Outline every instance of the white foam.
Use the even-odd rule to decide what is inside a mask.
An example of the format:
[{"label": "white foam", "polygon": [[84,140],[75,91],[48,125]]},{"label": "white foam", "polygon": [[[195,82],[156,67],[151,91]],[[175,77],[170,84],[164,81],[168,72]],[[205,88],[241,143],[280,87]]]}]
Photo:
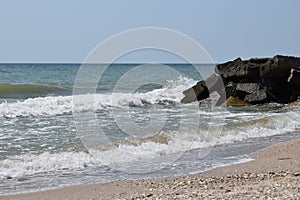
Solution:
[{"label": "white foam", "polygon": [[0,178],[13,177],[18,177],[40,173],[51,172],[63,170],[68,169],[68,170],[77,169],[83,169],[87,165],[98,165],[97,161],[89,154],[82,152],[70,152],[52,153],[46,152],[39,155],[29,154],[22,155],[10,157],[0,161]]},{"label": "white foam", "polygon": [[[283,113],[265,112],[222,112],[217,110],[214,112],[208,112],[204,110],[196,111],[198,116],[200,114],[211,116],[215,118],[222,117],[228,117],[227,122],[216,126],[225,125],[221,135],[216,135],[213,128],[207,132],[203,129],[201,133],[196,130],[190,130],[181,132],[177,131],[170,131],[161,133],[171,140],[166,144],[151,142],[145,142],[139,145],[133,145],[123,144],[105,151],[94,151],[90,154],[79,152],[45,153],[38,155],[29,154],[18,156],[10,157],[4,160],[0,160],[0,177],[4,178],[8,176],[16,177],[52,171],[57,171],[65,169],[82,169],[85,165],[92,166],[97,166],[105,164],[132,163],[138,163],[142,160],[149,160],[167,155],[175,155],[175,157],[186,150],[212,147],[217,144],[227,144],[252,138],[270,136],[284,133],[295,130],[299,125],[299,118],[300,114],[298,109],[286,109]],[[178,80],[169,82],[165,87],[145,93],[128,94],[124,93],[120,93],[113,95],[118,99],[112,100],[112,95],[108,94],[98,94],[94,95],[95,99],[94,105],[85,105],[86,99],[92,97],[89,95],[82,95],[80,99],[82,102],[76,109],[77,113],[96,109],[108,109],[112,107],[119,107],[130,104],[137,106],[142,106],[145,104],[156,104],[164,102],[168,103],[172,102],[179,103],[183,95],[182,91],[194,84],[194,80],[183,78]],[[66,113],[72,113],[73,97],[69,96],[61,97],[49,97],[29,99],[22,102],[8,103],[4,103],[0,104],[0,117],[36,116],[60,115]],[[217,124],[211,124],[213,126]]]},{"label": "white foam", "polygon": [[276,113],[265,116],[259,120],[255,119],[251,121],[247,121],[240,122],[240,126],[243,123],[249,123],[236,129],[224,129],[221,135],[216,135],[213,129],[203,130],[199,132],[192,130],[183,132],[173,131],[160,133],[171,139],[167,144],[163,144],[152,142],[147,142],[140,145],[121,145],[108,151],[101,152],[101,155],[96,155],[101,161],[107,164],[132,162],[150,159],[166,155],[176,155],[180,156],[180,153],[189,150],[202,148],[213,147],[214,145],[227,144],[252,138],[266,137],[281,134],[295,130],[299,125],[297,119],[298,113],[293,112],[284,114]]},{"label": "white foam", "polygon": [[[80,112],[97,110],[106,109],[112,107],[117,107],[130,105],[137,106],[142,106],[145,104],[155,104],[163,102],[167,104],[169,102],[179,103],[183,96],[182,92],[186,89],[195,84],[194,80],[182,77],[177,80],[169,81],[167,85],[160,89],[156,89],[152,91],[145,93],[138,93],[130,94],[126,93],[108,94],[83,95],[79,96],[80,102],[76,104],[76,108],[74,109],[76,112]],[[4,102],[0,104],[0,117],[6,117],[10,118],[34,116],[46,116],[66,114],[71,114],[73,110],[73,96],[57,96],[55,97],[43,97],[26,99],[25,101],[20,101],[12,103]],[[86,103],[89,98],[94,98],[94,105],[87,105]],[[114,101],[111,99],[114,98]]]},{"label": "white foam", "polygon": [[299,112],[290,112],[288,113],[275,113],[265,116],[259,120],[255,119],[251,121],[233,122],[238,124],[235,129],[229,128],[223,129],[222,135],[215,135],[212,128],[211,132],[201,133],[192,130],[183,132],[173,131],[160,133],[170,139],[168,143],[145,142],[137,145],[122,144],[104,151],[96,150],[92,150],[90,154],[79,152],[43,153],[39,155],[29,154],[11,157],[0,161],[0,178],[4,178],[8,176],[17,177],[46,172],[57,171],[65,169],[71,170],[74,169],[81,169],[87,166],[101,166],[105,165],[130,166],[148,165],[152,164],[152,159],[156,159],[162,157],[164,158],[168,156],[175,160],[185,151],[193,149],[212,147],[218,144],[229,144],[234,142],[241,141],[251,138],[256,138],[270,136],[284,133],[295,130],[299,125],[298,118]]},{"label": "white foam", "polygon": [[[231,128],[223,131],[222,135],[217,143],[222,144],[226,144],[238,141],[242,141],[251,138],[266,137],[275,135],[282,134],[294,131],[299,127],[299,121],[297,120],[299,117],[299,112],[295,111],[284,113],[274,113],[263,117],[250,120],[248,119],[239,123],[235,128]],[[242,125],[247,122],[248,124]]]}]

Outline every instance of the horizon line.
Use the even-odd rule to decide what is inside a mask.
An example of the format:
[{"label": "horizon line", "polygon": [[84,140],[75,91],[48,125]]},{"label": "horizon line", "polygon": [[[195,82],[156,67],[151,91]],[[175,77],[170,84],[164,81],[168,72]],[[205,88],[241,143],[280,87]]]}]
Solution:
[{"label": "horizon line", "polygon": [[79,65],[86,64],[218,64],[216,63],[193,63],[175,62],[165,62],[161,63],[151,62],[147,63],[139,62],[125,62],[107,63],[89,63],[71,62],[0,62],[0,64],[81,64]]}]

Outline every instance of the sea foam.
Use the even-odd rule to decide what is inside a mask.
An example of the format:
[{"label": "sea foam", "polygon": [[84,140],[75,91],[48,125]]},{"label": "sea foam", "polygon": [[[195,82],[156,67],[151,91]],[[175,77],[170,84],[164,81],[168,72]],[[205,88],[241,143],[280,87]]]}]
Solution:
[{"label": "sea foam", "polygon": [[[110,107],[135,106],[142,106],[146,104],[157,104],[180,103],[180,101],[183,96],[182,91],[183,91],[193,85],[196,81],[182,77],[177,80],[170,81],[162,88],[145,93],[135,93],[131,94],[127,93],[99,94],[90,95],[90,94],[77,96],[74,98],[80,99],[80,102],[73,111],[79,112],[92,111],[104,109],[109,109]],[[23,101],[19,101],[12,103],[4,102],[0,104],[0,117],[14,118],[17,117],[44,116],[67,114],[71,114],[73,110],[73,100],[74,96],[50,96],[46,97],[30,98]],[[84,102],[91,98],[94,98],[94,105],[88,105]]]}]

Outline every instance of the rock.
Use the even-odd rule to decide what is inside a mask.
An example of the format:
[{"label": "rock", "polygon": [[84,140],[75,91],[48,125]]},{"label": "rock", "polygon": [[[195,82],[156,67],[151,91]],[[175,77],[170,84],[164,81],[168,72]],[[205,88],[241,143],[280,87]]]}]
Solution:
[{"label": "rock", "polygon": [[274,102],[281,103],[290,103],[296,101],[300,95],[300,58],[296,57],[278,55],[272,58],[255,58],[248,60],[242,60],[241,58],[237,58],[236,60],[217,65],[215,69],[216,74],[214,74],[207,79],[199,82],[191,88],[183,92],[185,96],[181,101],[183,103],[189,103],[195,101],[201,101],[209,97],[212,92],[216,91],[220,97],[215,105],[225,105],[230,106],[235,105],[239,106],[244,105],[250,105]]},{"label": "rock", "polygon": [[[222,64],[217,65],[216,68],[215,72],[219,74],[222,78],[223,79],[225,84],[230,81],[237,82],[248,82],[254,80],[256,80],[260,75],[259,67],[256,63],[256,59],[254,59],[247,61],[242,61],[241,58],[237,58],[239,59]],[[260,60],[257,62],[261,62]]]},{"label": "rock", "polygon": [[222,64],[218,64],[215,71],[225,80],[236,82],[251,82],[260,78],[264,79],[273,78],[283,78],[288,76],[290,69],[294,68],[295,69],[299,69],[300,63],[300,58],[288,56],[278,55],[272,58],[253,58],[249,60],[241,60],[241,58]]},{"label": "rock", "polygon": [[182,93],[186,96],[181,100],[181,103],[190,103],[195,101],[199,101],[208,98],[210,93],[214,91],[221,91],[222,88],[224,88],[223,82],[221,78],[215,74],[213,74],[205,80],[197,82],[197,84],[191,88],[187,90],[186,90]]},{"label": "rock", "polygon": [[210,93],[214,91],[217,91],[218,92],[224,88],[224,84],[222,78],[216,74],[212,74],[212,75],[208,77],[205,81],[206,84]]},{"label": "rock", "polygon": [[263,103],[267,98],[267,93],[265,89],[261,89],[261,90],[254,91],[254,92],[245,96],[244,101],[248,102],[252,104]]},{"label": "rock", "polygon": [[230,96],[235,97],[241,100],[251,104],[254,103],[258,103],[263,102],[267,99],[267,95],[266,91],[260,84],[256,83],[237,83],[229,82],[225,87],[227,97],[228,96]]},{"label": "rock", "polygon": [[181,101],[181,103],[190,103],[195,101],[199,101],[205,99],[209,97],[209,91],[206,84],[205,85],[205,81],[201,81],[196,84],[196,85],[189,89],[183,92],[185,96]]},{"label": "rock", "polygon": [[290,74],[290,75],[287,80],[288,82],[294,84],[298,86],[300,85],[300,72],[299,70],[291,69]]},{"label": "rock", "polygon": [[225,192],[226,193],[231,192],[231,190],[230,189],[226,189]]},{"label": "rock", "polygon": [[145,196],[147,197],[148,197],[148,198],[153,196],[153,193],[149,193]]},{"label": "rock", "polygon": [[297,69],[299,69],[300,63],[300,58],[296,57],[288,56],[277,55],[272,59],[270,59],[270,62],[266,65],[262,66],[260,69],[260,74],[261,78],[265,79],[274,78],[284,78],[288,77],[292,68]]},{"label": "rock", "polygon": [[300,176],[300,172],[295,172],[297,173],[292,174],[297,177]]},{"label": "rock", "polygon": [[269,79],[264,82],[268,95],[268,102],[287,103],[289,103],[297,100],[298,97],[294,95],[293,89],[289,83],[284,79],[275,78],[273,79]]},{"label": "rock", "polygon": [[230,96],[224,103],[223,105],[228,106],[247,106],[252,105],[244,101],[239,99],[240,98]]},{"label": "rock", "polygon": [[236,90],[241,91],[243,91],[247,93],[252,93],[260,89],[260,85],[257,83],[237,83],[236,86]]}]

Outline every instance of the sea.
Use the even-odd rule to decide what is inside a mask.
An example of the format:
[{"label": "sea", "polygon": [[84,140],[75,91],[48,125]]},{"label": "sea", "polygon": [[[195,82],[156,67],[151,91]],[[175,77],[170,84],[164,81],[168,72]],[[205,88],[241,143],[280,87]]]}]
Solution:
[{"label": "sea", "polygon": [[230,107],[214,106],[214,102],[219,98],[218,94],[212,93],[210,98],[199,103],[182,104],[183,92],[213,73],[215,65],[201,64],[194,65],[188,64],[109,64],[19,64],[0,64],[0,195],[31,192],[82,184],[102,183],[116,180],[153,178],[185,175],[199,173],[219,167],[251,160],[249,154],[272,144],[300,137],[298,131],[300,112],[299,102],[283,105],[275,103],[243,107]]}]

